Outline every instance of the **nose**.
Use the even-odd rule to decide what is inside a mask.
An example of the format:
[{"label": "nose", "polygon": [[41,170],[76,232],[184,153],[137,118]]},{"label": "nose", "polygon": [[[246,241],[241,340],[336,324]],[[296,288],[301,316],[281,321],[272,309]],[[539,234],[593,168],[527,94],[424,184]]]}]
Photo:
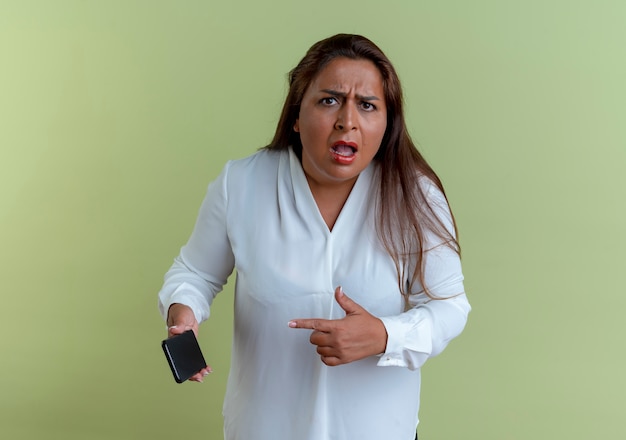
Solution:
[{"label": "nose", "polygon": [[356,130],[356,120],[355,109],[351,108],[353,107],[347,103],[342,106],[342,107],[337,114],[337,119],[335,125],[335,129],[342,131]]}]

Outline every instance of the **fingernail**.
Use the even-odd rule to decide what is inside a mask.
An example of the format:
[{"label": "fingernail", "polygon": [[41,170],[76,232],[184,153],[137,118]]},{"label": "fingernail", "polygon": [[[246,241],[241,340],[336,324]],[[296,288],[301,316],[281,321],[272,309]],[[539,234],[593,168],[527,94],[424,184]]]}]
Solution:
[{"label": "fingernail", "polygon": [[342,296],[344,295],[344,292],[342,286],[339,286],[339,295]]},{"label": "fingernail", "polygon": [[289,321],[288,324],[289,327],[292,328],[296,328],[297,324],[295,321]]},{"label": "fingernail", "polygon": [[210,371],[205,371],[204,373],[203,371],[203,376],[205,377],[209,375],[210,373]]}]

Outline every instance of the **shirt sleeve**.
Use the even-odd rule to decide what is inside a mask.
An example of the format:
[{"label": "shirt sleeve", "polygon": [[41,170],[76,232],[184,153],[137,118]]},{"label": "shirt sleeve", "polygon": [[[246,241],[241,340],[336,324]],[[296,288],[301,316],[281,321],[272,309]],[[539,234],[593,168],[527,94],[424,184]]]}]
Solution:
[{"label": "shirt sleeve", "polygon": [[[471,308],[464,290],[460,258],[457,252],[445,244],[433,242],[435,236],[431,234],[425,238],[424,267],[424,278],[430,293],[438,299],[432,299],[422,291],[409,295],[410,309],[402,314],[381,318],[388,335],[386,350],[378,361],[378,366],[395,366],[404,367],[414,370],[420,368],[428,359],[442,352],[451,340],[460,334],[464,328]],[[455,233],[448,205],[443,195],[432,183],[428,189],[429,202],[448,230]]]},{"label": "shirt sleeve", "polygon": [[159,309],[162,315],[166,320],[169,307],[175,303],[187,305],[192,309],[199,324],[210,316],[210,307],[215,296],[221,291],[234,267],[234,257],[228,236],[227,223],[227,183],[229,164],[227,164],[218,178],[210,184],[200,209],[193,232],[189,240],[175,259],[173,264],[166,274],[163,286],[159,293]]}]

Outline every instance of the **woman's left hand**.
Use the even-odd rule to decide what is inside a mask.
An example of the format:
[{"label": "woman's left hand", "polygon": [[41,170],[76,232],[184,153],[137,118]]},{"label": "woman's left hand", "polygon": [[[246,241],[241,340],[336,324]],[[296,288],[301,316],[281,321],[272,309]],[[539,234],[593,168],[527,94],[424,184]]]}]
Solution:
[{"label": "woman's left hand", "polygon": [[344,318],[335,320],[317,319],[296,319],[289,322],[289,327],[313,330],[310,337],[310,342],[315,345],[323,363],[329,366],[335,366],[352,362],[366,357],[383,353],[386,347],[387,339],[387,333],[382,321],[369,313],[362,307],[344,294],[341,287],[337,287],[335,291],[335,298],[337,302],[346,313]]}]

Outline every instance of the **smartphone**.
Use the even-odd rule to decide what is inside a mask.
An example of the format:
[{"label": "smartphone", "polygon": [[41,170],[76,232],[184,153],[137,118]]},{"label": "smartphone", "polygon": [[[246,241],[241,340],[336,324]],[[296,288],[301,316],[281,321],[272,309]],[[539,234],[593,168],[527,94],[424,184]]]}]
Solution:
[{"label": "smartphone", "polygon": [[199,345],[194,333],[191,329],[181,334],[176,335],[162,341],[162,347],[170,367],[176,383],[182,383],[207,366]]}]

